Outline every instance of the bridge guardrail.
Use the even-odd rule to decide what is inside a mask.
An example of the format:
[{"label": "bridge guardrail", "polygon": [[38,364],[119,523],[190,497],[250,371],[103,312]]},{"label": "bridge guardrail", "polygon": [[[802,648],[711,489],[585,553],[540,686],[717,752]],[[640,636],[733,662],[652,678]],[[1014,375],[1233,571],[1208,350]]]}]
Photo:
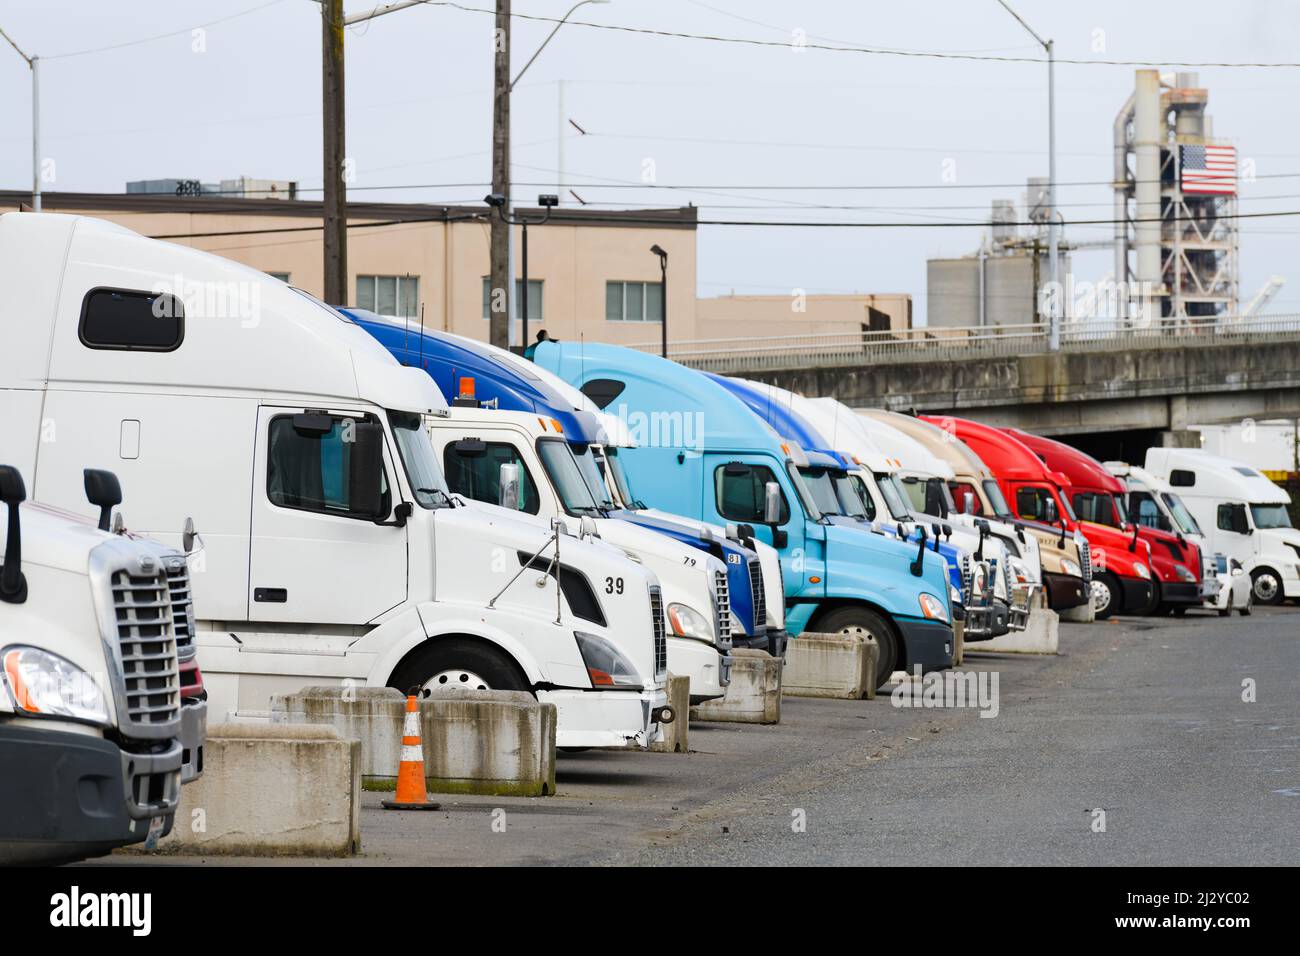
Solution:
[{"label": "bridge guardrail", "polygon": [[[670,344],[668,357],[687,366],[720,373],[797,368],[932,361],[964,361],[1045,353],[1050,349],[1046,322],[988,327],[917,328],[908,330],[812,333],[777,336],[688,340]],[[1104,320],[1062,323],[1060,338],[1062,351],[1078,352],[1114,348],[1169,348],[1219,344],[1229,341],[1300,339],[1300,313],[1254,316],[1219,316],[1157,319],[1143,325]],[[658,353],[661,343],[633,343],[632,348]]]}]

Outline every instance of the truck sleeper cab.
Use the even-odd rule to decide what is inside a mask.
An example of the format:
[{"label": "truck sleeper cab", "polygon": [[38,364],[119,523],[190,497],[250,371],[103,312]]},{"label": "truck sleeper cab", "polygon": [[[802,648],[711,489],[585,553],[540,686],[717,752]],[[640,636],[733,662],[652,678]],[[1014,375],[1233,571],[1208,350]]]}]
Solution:
[{"label": "truck sleeper cab", "polygon": [[993,522],[991,529],[1006,541],[1009,536],[1026,547],[1026,560],[1037,554],[1040,566],[1039,582],[1044,589],[1049,608],[1060,611],[1090,602],[1091,561],[1081,560],[1078,544],[1071,537],[1062,541],[1057,530],[1019,519],[1011,513],[996,479],[975,452],[952,433],[918,417],[879,410],[866,410],[858,414],[886,422],[926,448],[932,454],[947,461],[954,474],[948,483],[950,493],[959,510],[969,522],[982,517]]},{"label": "truck sleeper cab", "polygon": [[0,555],[0,808],[0,864],[61,863],[105,854],[116,848],[162,837],[171,830],[180,795],[183,753],[182,687],[177,645],[185,640],[189,575],[184,558],[151,542],[100,529],[91,520],[26,500],[26,488],[17,467],[0,465]]},{"label": "truck sleeper cab", "polygon": [[1011,429],[1013,434],[1023,442],[1051,468],[1065,474],[1070,482],[1068,492],[1072,509],[1083,519],[1109,526],[1147,543],[1150,549],[1153,596],[1150,611],[1180,613],[1201,603],[1201,556],[1197,546],[1182,536],[1130,521],[1124,502],[1124,487],[1100,462],[1063,443]]},{"label": "truck sleeper cab", "polygon": [[627,460],[645,500],[663,510],[716,524],[748,524],[781,554],[787,610],[786,627],[792,637],[806,629],[858,632],[876,637],[881,649],[877,678],[882,685],[896,668],[931,670],[951,666],[953,650],[948,578],[943,560],[932,552],[860,530],[828,523],[817,511],[786,446],[744,403],[702,374],[657,357],[616,346],[543,342],[536,349],[534,361],[575,385],[605,411],[627,421],[637,448],[627,449]]},{"label": "truck sleeper cab", "polygon": [[[1108,526],[1076,518],[1068,500],[1069,477],[1051,469],[1016,436],[1004,430],[963,419],[944,416],[943,425],[973,449],[997,478],[1004,496],[1018,518],[1059,526],[1059,542],[1075,531],[1085,541],[1092,566],[1092,600],[1097,619],[1104,619],[1115,613],[1147,613],[1153,606],[1154,591],[1151,580],[1149,544]],[[938,422],[933,416],[923,416],[927,421]]]},{"label": "truck sleeper cab", "polygon": [[1145,469],[1170,484],[1186,504],[1209,539],[1209,547],[1239,562],[1251,579],[1254,603],[1273,605],[1300,598],[1300,532],[1292,527],[1288,510],[1290,495],[1248,464],[1197,449],[1151,448],[1146,454]]},{"label": "truck sleeper cab", "polygon": [[[368,334],[310,296],[244,266],[88,218],[35,214],[0,215],[0,274],[7,349],[0,353],[0,411],[36,480],[35,497],[78,510],[81,491],[65,474],[88,463],[112,463],[124,478],[132,524],[162,541],[201,553],[205,571],[193,577],[196,641],[210,708],[221,716],[268,718],[273,697],[317,683],[431,688],[448,684],[528,691],[557,707],[557,743],[574,747],[647,746],[670,715],[664,691],[666,655],[660,587],[653,574],[616,549],[514,512],[457,506],[445,485],[421,418],[447,408],[427,375],[400,367]],[[624,592],[606,596],[597,585],[609,575],[624,578]],[[44,420],[58,421],[59,441],[38,441]]]}]

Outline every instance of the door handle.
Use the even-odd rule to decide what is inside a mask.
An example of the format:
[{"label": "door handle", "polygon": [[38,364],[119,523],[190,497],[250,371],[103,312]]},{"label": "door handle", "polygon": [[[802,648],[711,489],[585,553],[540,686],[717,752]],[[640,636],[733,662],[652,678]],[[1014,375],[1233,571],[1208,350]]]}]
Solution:
[{"label": "door handle", "polygon": [[287,589],[283,588],[254,588],[254,601],[266,603],[287,603]]}]

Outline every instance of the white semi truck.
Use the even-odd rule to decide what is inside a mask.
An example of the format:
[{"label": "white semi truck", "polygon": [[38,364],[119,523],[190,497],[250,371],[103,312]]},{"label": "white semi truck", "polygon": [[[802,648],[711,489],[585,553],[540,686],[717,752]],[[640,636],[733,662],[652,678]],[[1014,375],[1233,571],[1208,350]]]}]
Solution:
[{"label": "white semi truck", "polygon": [[[16,466],[0,465],[0,499],[6,512],[0,527],[0,831],[0,864],[66,862],[107,853],[114,848],[158,838],[170,831],[179,798],[185,757],[201,748],[206,706],[199,700],[184,701],[178,645],[189,644],[188,572],[185,556],[134,536],[102,530],[92,520],[26,500],[25,481]],[[86,488],[117,487],[110,475],[87,474]],[[6,429],[0,458],[13,452]],[[110,502],[94,500],[106,516]]]},{"label": "white semi truck", "polygon": [[[68,471],[111,463],[131,493],[128,508],[136,529],[203,556],[193,578],[196,638],[211,709],[220,719],[268,717],[271,696],[314,684],[388,685],[404,690],[445,684],[526,691],[557,706],[557,744],[568,747],[646,746],[673,715],[665,696],[666,643],[660,585],[652,572],[583,532],[490,506],[468,507],[449,494],[423,424],[424,416],[446,413],[446,403],[426,374],[401,367],[379,344],[328,306],[251,268],[85,217],[13,213],[0,216],[0,314],[6,348],[0,352],[0,418],[5,428],[4,446],[33,480],[35,498],[76,510],[85,505]],[[597,584],[612,575],[625,581],[622,591],[608,595]]]},{"label": "white semi truck", "polygon": [[1288,509],[1291,496],[1250,465],[1197,449],[1148,448],[1144,469],[1169,485],[1191,512],[1205,536],[1207,550],[1224,554],[1228,559],[1237,561],[1252,583],[1254,604],[1280,604],[1286,599],[1300,599],[1300,531],[1292,527]]}]

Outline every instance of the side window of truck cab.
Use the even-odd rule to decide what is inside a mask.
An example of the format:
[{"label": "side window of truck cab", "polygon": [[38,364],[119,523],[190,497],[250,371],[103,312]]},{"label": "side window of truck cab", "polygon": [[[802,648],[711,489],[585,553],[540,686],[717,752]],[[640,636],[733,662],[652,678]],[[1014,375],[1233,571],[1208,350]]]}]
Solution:
[{"label": "side window of truck cab", "polygon": [[1160,511],[1154,499],[1150,493],[1142,491],[1131,491],[1129,495],[1129,509],[1133,519],[1142,526],[1150,528],[1161,528]]},{"label": "side window of truck cab", "polygon": [[971,495],[971,502],[974,515],[982,515],[984,511],[982,500],[978,491],[970,482],[951,481],[949,485],[950,491],[955,502],[958,512],[964,512],[966,505],[967,495]]},{"label": "side window of truck cab", "polygon": [[520,466],[520,493],[523,511],[535,515],[540,512],[540,499],[535,482],[526,464],[513,445],[505,442],[477,442],[462,441],[449,443],[444,450],[444,468],[448,485],[452,492],[474,500],[495,504],[499,503],[501,465],[516,464]]},{"label": "side window of truck cab", "polygon": [[1055,500],[1051,490],[1044,486],[1025,485],[1017,488],[1015,494],[1017,515],[1023,519],[1048,522],[1048,503]]},{"label": "side window of truck cab", "polygon": [[[351,483],[353,479],[352,436],[359,420],[351,417],[319,415],[319,426],[309,431],[302,429],[296,420],[305,416],[282,415],[273,419],[268,428],[267,494],[272,503],[280,507],[347,516],[352,515]],[[380,473],[380,486],[386,507],[390,499],[386,474]]]},{"label": "side window of truck cab", "polygon": [[[764,465],[750,465],[738,463],[730,463],[717,466],[715,473],[715,490],[718,514],[729,521],[759,525],[764,524],[765,496],[766,483],[778,481],[772,470]],[[781,494],[779,524],[788,523],[790,516],[789,505],[783,490]]]},{"label": "side window of truck cab", "polygon": [[1118,517],[1108,495],[1102,495],[1091,492],[1079,492],[1074,494],[1072,504],[1075,512],[1081,520],[1112,526],[1119,526]]}]

